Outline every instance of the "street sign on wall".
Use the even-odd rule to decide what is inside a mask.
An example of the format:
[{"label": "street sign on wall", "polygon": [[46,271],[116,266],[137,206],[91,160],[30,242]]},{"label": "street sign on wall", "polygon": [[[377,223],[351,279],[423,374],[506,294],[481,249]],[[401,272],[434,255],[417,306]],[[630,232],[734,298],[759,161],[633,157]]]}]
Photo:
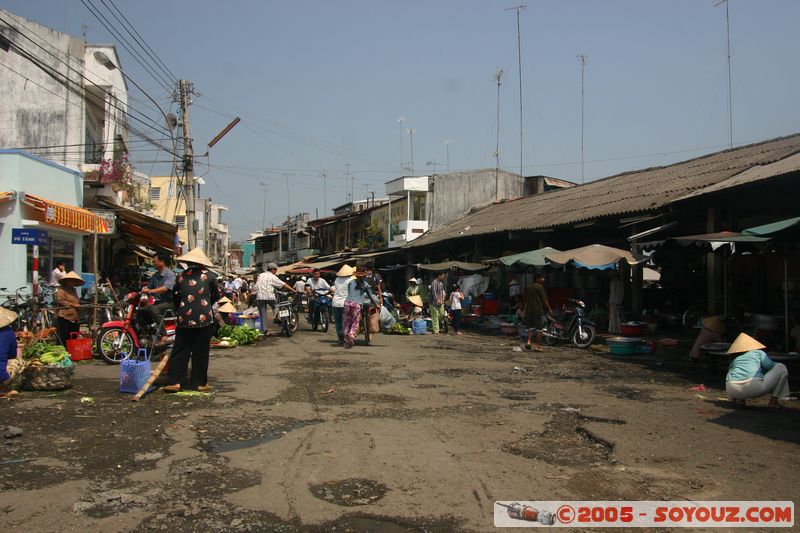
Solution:
[{"label": "street sign on wall", "polygon": [[44,246],[48,246],[48,232],[45,230],[22,228],[12,228],[12,244],[35,245]]}]

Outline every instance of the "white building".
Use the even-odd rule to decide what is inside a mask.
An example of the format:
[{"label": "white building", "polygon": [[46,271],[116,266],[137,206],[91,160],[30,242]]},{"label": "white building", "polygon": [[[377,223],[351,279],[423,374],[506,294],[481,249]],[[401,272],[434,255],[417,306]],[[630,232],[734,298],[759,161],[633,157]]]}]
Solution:
[{"label": "white building", "polygon": [[128,126],[126,118],[128,94],[126,81],[117,67],[120,63],[114,45],[87,44],[82,39],[59,32],[0,9],[0,33],[10,44],[8,52],[0,50],[0,56],[6,68],[0,69],[0,115],[0,149],[22,149],[71,169],[81,171],[96,169],[102,159],[113,160],[115,153],[127,152]]}]

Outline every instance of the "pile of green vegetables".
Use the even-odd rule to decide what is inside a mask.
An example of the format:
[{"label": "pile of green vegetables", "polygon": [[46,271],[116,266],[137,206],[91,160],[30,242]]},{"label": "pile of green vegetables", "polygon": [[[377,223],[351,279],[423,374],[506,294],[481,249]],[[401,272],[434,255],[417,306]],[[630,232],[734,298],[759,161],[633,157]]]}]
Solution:
[{"label": "pile of green vegetables", "polygon": [[38,341],[32,343],[25,347],[22,354],[22,359],[32,366],[58,366],[65,367],[72,365],[70,356],[66,349],[60,345],[53,345],[43,341]]},{"label": "pile of green vegetables", "polygon": [[391,333],[396,334],[407,335],[411,335],[412,331],[411,329],[403,326],[403,325],[398,322],[397,322],[392,326]]},{"label": "pile of green vegetables", "polygon": [[217,336],[223,345],[228,346],[246,345],[251,344],[261,336],[261,333],[256,329],[245,326],[236,326],[224,325],[220,327]]}]

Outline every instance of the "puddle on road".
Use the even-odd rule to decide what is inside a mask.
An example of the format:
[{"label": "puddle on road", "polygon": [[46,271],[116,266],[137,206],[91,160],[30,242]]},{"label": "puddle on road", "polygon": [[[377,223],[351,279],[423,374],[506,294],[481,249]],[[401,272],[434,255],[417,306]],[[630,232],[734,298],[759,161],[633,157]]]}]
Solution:
[{"label": "puddle on road", "polygon": [[241,437],[237,440],[222,440],[222,439],[206,441],[201,446],[211,452],[221,453],[239,450],[248,448],[273,441],[284,436],[289,432],[295,430],[311,425],[315,425],[324,421],[315,418],[314,420],[295,420],[285,425],[267,428],[267,430],[252,438],[245,438]]},{"label": "puddle on road", "polygon": [[530,401],[536,398],[536,392],[514,390],[510,390],[502,393],[500,396],[505,399],[516,401]]}]

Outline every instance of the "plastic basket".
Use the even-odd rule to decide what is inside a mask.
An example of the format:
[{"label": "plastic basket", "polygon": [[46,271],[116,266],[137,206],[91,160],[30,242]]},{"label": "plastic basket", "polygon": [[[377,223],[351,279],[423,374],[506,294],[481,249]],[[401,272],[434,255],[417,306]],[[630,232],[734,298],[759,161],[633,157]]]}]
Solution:
[{"label": "plastic basket", "polygon": [[140,348],[135,359],[129,357],[122,360],[120,366],[120,393],[136,394],[146,383],[151,374],[150,362],[145,348]]},{"label": "plastic basket", "polygon": [[66,342],[66,347],[72,361],[76,361],[90,359],[93,357],[92,351],[91,338],[89,337],[82,337],[76,332],[72,332]]}]

